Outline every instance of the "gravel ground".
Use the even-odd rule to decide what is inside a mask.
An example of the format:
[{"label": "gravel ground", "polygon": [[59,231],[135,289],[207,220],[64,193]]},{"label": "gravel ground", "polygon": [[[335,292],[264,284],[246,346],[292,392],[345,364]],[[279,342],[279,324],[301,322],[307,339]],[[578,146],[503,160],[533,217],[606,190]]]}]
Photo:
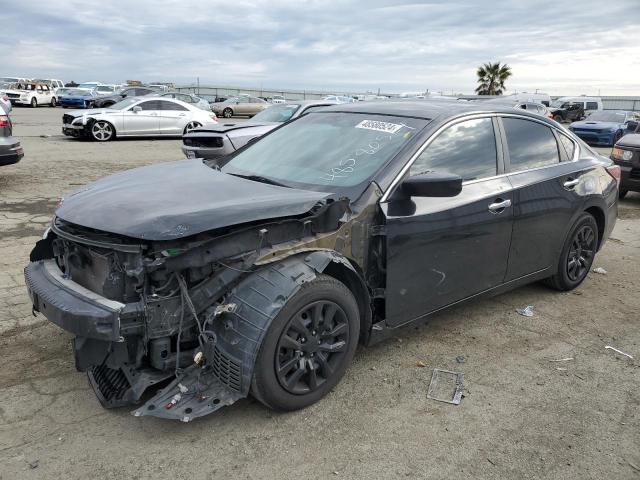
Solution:
[{"label": "gravel ground", "polygon": [[[612,236],[593,264],[607,269],[607,275],[590,274],[581,287],[570,293],[558,293],[536,284],[437,315],[427,324],[409,328],[383,344],[360,350],[345,378],[327,398],[306,410],[285,414],[271,412],[253,400],[244,400],[213,415],[187,424],[130,416],[129,409],[103,410],[82,374],[75,372],[68,334],[31,313],[22,275],[30,250],[43,231],[58,198],[95,179],[117,171],[182,157],[179,140],[128,140],[101,144],[64,138],[60,133],[61,109],[14,109],[15,135],[22,139],[27,156],[17,165],[0,168],[0,347],[4,368],[0,369],[0,479],[87,478],[141,479],[146,478],[206,479],[223,478],[392,478],[625,479],[640,478],[640,333],[638,326],[640,271],[640,194],[630,194],[620,205],[620,217]],[[459,407],[426,399],[426,393],[433,366],[465,373],[465,394]],[[514,309],[534,304],[534,317],[519,316]],[[605,348],[609,344],[637,357],[634,361]]]}]

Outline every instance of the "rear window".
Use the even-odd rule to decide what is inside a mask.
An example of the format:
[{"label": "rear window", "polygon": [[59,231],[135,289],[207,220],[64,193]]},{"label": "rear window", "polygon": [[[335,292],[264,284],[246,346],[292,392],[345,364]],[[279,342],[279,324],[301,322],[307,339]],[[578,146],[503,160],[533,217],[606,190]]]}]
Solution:
[{"label": "rear window", "polygon": [[598,108],[598,103],[596,102],[586,102],[586,109],[589,110],[597,110]]},{"label": "rear window", "polygon": [[576,146],[574,142],[566,136],[562,134],[559,135],[559,136],[562,147],[565,151],[570,162],[573,158]]},{"label": "rear window", "polygon": [[507,140],[511,168],[510,171],[514,172],[536,168],[559,163],[560,159],[557,143],[551,129],[537,122],[513,118],[502,118]]}]

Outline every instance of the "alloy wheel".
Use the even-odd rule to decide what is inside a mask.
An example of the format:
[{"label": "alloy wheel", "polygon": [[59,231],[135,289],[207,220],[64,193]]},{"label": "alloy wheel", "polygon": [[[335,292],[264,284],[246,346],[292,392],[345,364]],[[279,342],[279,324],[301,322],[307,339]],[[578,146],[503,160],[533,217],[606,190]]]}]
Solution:
[{"label": "alloy wheel", "polygon": [[106,141],[110,140],[113,135],[113,128],[108,122],[100,121],[94,123],[91,130],[93,138],[100,141]]},{"label": "alloy wheel", "polygon": [[184,130],[184,133],[187,133],[193,130],[202,126],[199,122],[192,121],[187,124]]},{"label": "alloy wheel", "polygon": [[223,117],[226,118],[231,118],[233,114],[233,111],[229,108],[225,108],[223,111]]},{"label": "alloy wheel", "polygon": [[298,311],[291,319],[283,331],[277,344],[275,362],[276,375],[279,383],[288,392],[299,395],[305,394],[315,391],[330,378],[341,363],[346,353],[349,342],[349,326],[347,317],[343,309],[334,302],[327,300],[321,300],[309,304]]},{"label": "alloy wheel", "polygon": [[595,233],[590,225],[584,225],[575,233],[568,253],[566,266],[567,270],[567,275],[571,281],[576,281],[580,280],[586,276],[592,263],[595,252]]}]

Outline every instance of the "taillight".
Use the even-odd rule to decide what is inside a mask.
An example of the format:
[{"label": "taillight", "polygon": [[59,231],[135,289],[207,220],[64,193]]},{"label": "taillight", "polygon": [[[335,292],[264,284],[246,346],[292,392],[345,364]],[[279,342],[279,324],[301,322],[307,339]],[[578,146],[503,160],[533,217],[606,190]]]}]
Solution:
[{"label": "taillight", "polygon": [[9,126],[9,121],[8,116],[4,115],[0,115],[0,127],[2,127]]},{"label": "taillight", "polygon": [[616,180],[618,187],[619,187],[621,180],[621,170],[620,166],[616,165],[613,165],[606,167],[607,172]]}]

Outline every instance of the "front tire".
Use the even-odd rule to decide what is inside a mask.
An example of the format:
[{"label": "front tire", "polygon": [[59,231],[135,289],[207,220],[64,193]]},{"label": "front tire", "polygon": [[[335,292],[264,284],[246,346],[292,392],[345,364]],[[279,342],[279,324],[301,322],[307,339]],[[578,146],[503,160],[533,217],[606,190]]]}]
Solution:
[{"label": "front tire", "polygon": [[547,284],[553,288],[562,291],[566,291],[574,289],[583,282],[590,270],[595,256],[599,240],[598,227],[594,218],[591,214],[584,212],[578,219],[571,230],[566,240],[559,259],[557,273],[547,280]]},{"label": "front tire", "polygon": [[55,97],[52,97],[50,106],[52,107],[56,107],[57,105],[57,101]]},{"label": "front tire", "polygon": [[95,140],[101,142],[105,142],[111,140],[115,137],[115,130],[112,124],[108,122],[104,121],[95,121],[91,127],[91,137]]},{"label": "front tire", "polygon": [[201,123],[194,121],[190,121],[185,127],[183,131],[183,134],[185,134],[197,128],[203,127]]},{"label": "front tire", "polygon": [[226,118],[231,118],[233,115],[233,110],[230,108],[228,107],[223,110],[223,117]]},{"label": "front tire", "polygon": [[357,346],[360,324],[359,311],[354,296],[344,284],[329,276],[319,275],[316,279],[303,285],[300,289],[285,305],[273,321],[266,334],[257,358],[252,381],[251,394],[271,409],[289,411],[304,408],[320,400],[340,381],[353,357]]},{"label": "front tire", "polygon": [[38,105],[37,99],[34,97],[33,96],[30,102],[30,106],[33,108],[36,108]]},{"label": "front tire", "polygon": [[614,134],[612,146],[613,146],[622,138],[623,134],[623,132],[619,130]]}]

